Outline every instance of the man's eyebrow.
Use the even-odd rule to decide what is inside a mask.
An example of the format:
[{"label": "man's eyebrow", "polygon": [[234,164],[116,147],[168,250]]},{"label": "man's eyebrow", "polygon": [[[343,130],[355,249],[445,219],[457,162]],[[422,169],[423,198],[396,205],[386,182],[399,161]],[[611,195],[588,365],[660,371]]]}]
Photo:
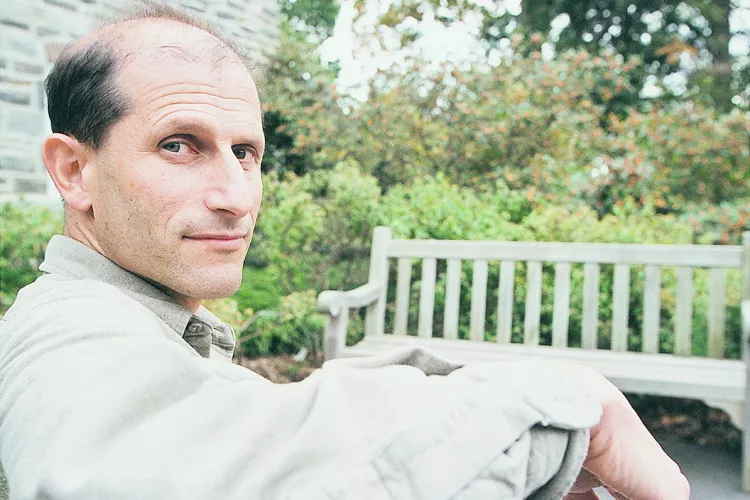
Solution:
[{"label": "man's eyebrow", "polygon": [[198,119],[187,119],[181,116],[176,116],[174,112],[171,112],[156,121],[153,127],[154,132],[161,133],[207,133],[212,134],[216,132],[215,127]]},{"label": "man's eyebrow", "polygon": [[[180,117],[166,118],[154,128],[160,135],[165,134],[174,135],[178,134],[205,135],[216,135],[216,129],[212,126],[206,123],[196,120],[189,120]],[[249,128],[243,129],[241,133],[234,135],[242,139],[233,142],[240,143],[246,143],[253,144],[257,142],[264,142],[263,135]]]}]

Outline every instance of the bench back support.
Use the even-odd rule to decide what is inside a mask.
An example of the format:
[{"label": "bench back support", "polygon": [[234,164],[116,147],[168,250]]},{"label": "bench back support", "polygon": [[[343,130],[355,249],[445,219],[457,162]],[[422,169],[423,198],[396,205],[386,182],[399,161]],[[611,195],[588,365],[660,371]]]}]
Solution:
[{"label": "bench back support", "polygon": [[[511,342],[516,271],[519,265],[526,265],[526,291],[524,311],[523,342],[529,345],[539,345],[542,307],[543,264],[554,264],[554,295],[552,309],[552,347],[568,347],[572,264],[583,264],[583,281],[581,321],[581,348],[597,349],[601,265],[613,265],[611,333],[611,351],[628,351],[628,322],[630,314],[631,265],[643,266],[642,352],[659,353],[659,340],[662,288],[662,266],[676,267],[676,291],[674,317],[675,355],[690,355],[692,347],[694,286],[694,268],[708,268],[707,353],[710,358],[725,357],[725,341],[727,270],[733,268],[744,269],[743,299],[750,300],[750,232],[744,234],[742,246],[553,243],[431,240],[393,240],[389,228],[377,227],[374,234],[370,270],[370,282],[382,285],[381,297],[367,309],[366,336],[383,335],[390,258],[397,260],[393,335],[407,335],[413,261],[421,259],[421,277],[416,335],[432,338],[438,265],[445,259],[443,329],[443,338],[458,339],[459,316],[467,313],[460,310],[462,261],[472,261],[472,272],[469,340],[483,341],[485,337],[487,288],[496,286],[498,291],[496,329],[497,343]],[[488,283],[489,265],[499,260],[499,283]]]}]

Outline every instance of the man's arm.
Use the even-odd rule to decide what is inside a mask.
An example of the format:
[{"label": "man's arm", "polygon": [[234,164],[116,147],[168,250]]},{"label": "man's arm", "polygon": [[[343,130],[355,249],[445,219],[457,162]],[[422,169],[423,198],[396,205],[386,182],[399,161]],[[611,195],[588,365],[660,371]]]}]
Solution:
[{"label": "man's arm", "polygon": [[429,376],[431,369],[418,362],[372,369],[334,362],[302,382],[285,386],[273,385],[244,369],[202,359],[186,346],[161,335],[150,313],[102,290],[87,301],[72,292],[54,297],[55,309],[46,306],[50,298],[41,294],[23,306],[40,311],[19,323],[10,314],[0,332],[0,452],[14,498],[94,499],[139,498],[302,498],[523,498],[534,493],[537,498],[559,498],[570,486],[587,453],[589,428],[597,423],[602,401],[573,369],[535,364],[482,365]]}]

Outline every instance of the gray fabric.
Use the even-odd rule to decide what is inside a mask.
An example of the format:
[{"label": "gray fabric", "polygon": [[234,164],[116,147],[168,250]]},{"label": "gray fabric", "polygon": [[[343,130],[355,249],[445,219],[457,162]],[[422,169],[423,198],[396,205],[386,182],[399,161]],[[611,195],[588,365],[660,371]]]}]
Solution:
[{"label": "gray fabric", "polygon": [[527,362],[457,366],[420,349],[408,349],[377,358],[332,361],[298,384],[276,385],[245,369],[217,359],[201,357],[151,304],[106,281],[60,274],[51,264],[47,274],[23,290],[0,324],[0,460],[8,478],[12,500],[223,499],[288,499],[292,500],[373,499],[459,500],[516,499],[558,500],[571,485],[586,455],[589,428],[598,421],[601,409],[581,380],[559,365]]}]

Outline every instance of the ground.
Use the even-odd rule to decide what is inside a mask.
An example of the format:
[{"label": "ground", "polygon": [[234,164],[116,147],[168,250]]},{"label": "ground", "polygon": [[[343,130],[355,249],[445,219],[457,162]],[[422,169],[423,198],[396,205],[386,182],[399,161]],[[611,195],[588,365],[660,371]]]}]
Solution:
[{"label": "ground", "polygon": [[292,356],[284,355],[264,357],[253,358],[251,359],[245,358],[235,358],[234,362],[249,369],[258,374],[276,383],[286,383],[297,382],[305,378],[316,369],[322,365],[322,359],[306,360],[299,362],[295,361]]},{"label": "ground", "polygon": [[742,433],[732,424],[728,415],[723,411],[709,407],[700,401],[686,399],[662,397],[629,395],[629,399],[651,433],[662,435],[667,434],[672,437],[692,444],[724,447],[733,451],[740,451],[742,446]]},{"label": "ground", "polygon": [[[630,401],[651,433],[662,435],[667,434],[672,437],[688,443],[700,445],[719,446],[734,451],[741,450],[742,434],[731,422],[727,414],[720,410],[711,408],[700,401],[676,398],[650,396],[628,395]],[[290,356],[276,356],[249,359],[241,358],[234,360],[239,364],[246,367],[276,383],[288,383],[302,380],[322,364],[322,359],[308,360],[297,362]]]}]

